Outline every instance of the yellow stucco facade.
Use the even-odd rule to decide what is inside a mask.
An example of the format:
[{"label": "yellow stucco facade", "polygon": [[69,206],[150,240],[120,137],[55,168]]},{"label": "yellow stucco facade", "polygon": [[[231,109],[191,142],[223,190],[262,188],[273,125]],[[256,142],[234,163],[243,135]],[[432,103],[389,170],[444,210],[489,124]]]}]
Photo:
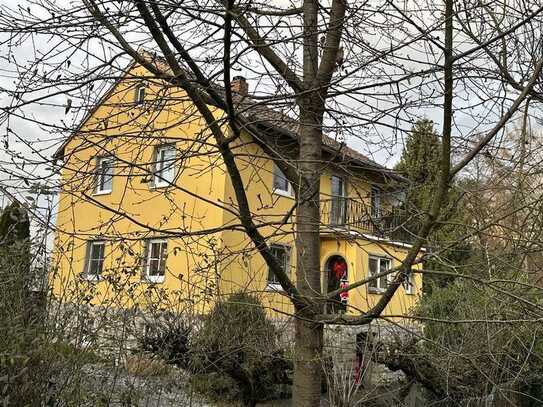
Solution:
[{"label": "yellow stucco facade", "polygon": [[[154,300],[163,308],[178,311],[205,312],[217,297],[241,290],[258,293],[274,315],[293,311],[289,301],[268,279],[268,269],[235,218],[236,200],[229,176],[208,132],[196,109],[184,93],[148,79],[144,68],[132,66],[81,124],[79,130],[61,147],[64,166],[62,173],[63,188],[59,198],[55,247],[56,270],[52,279],[54,294],[68,301],[84,301],[115,306],[145,305]],[[368,277],[370,257],[390,259],[389,266],[397,266],[407,253],[408,245],[351,231],[323,228],[321,243],[321,264],[323,289],[327,290],[328,260],[333,256],[341,256],[347,262],[347,278],[350,283]],[[259,225],[277,222],[294,206],[294,198],[273,189],[274,163],[247,137],[238,140],[234,150],[252,211]],[[175,181],[166,186],[153,185],[152,176],[157,145],[175,145]],[[291,218],[288,224],[263,226],[259,229],[269,242],[291,248],[288,263],[293,280],[295,267],[294,228]],[[151,281],[145,274],[149,238],[167,241],[164,276],[158,281]],[[390,315],[404,315],[416,303],[421,290],[421,275],[414,274],[410,294],[402,286],[384,313]],[[347,197],[369,206],[371,183],[361,173],[355,176],[342,174]],[[380,298],[380,292],[365,285],[349,292],[347,313],[356,313],[365,311]],[[113,156],[113,174],[110,191],[96,191],[97,157]],[[104,242],[100,276],[89,278],[89,242]],[[321,194],[323,202],[329,201],[334,168],[329,167],[321,178]],[[135,88],[145,85],[145,102],[134,104]]]}]

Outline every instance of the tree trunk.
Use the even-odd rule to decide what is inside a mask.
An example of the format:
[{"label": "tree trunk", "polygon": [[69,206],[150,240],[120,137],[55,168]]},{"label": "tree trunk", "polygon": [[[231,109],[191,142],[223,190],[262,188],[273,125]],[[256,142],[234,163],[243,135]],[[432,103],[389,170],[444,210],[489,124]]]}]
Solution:
[{"label": "tree trunk", "polygon": [[299,319],[295,321],[295,365],[293,385],[293,406],[308,407],[314,407],[319,406],[320,402],[322,370],[323,330],[322,324],[316,324]]},{"label": "tree trunk", "polygon": [[[321,128],[322,116],[309,99],[300,103],[300,140],[299,165],[301,177],[299,184],[298,201],[296,216],[296,245],[297,255],[296,284],[300,293],[309,298],[314,298],[321,294],[320,267],[320,184],[322,148]],[[302,407],[312,407],[320,405],[320,398],[322,369],[321,364],[323,344],[323,326],[309,321],[321,312],[321,305],[306,309],[297,309],[295,325],[295,367],[293,385],[293,406]]]}]

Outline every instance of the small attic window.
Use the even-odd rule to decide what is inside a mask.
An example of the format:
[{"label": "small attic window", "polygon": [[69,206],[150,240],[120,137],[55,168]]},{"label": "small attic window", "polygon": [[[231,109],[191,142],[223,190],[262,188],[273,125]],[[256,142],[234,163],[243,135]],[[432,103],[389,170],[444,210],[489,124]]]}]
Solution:
[{"label": "small attic window", "polygon": [[141,105],[144,103],[145,99],[145,94],[146,88],[144,84],[140,84],[136,87],[135,94],[135,104],[137,105]]}]

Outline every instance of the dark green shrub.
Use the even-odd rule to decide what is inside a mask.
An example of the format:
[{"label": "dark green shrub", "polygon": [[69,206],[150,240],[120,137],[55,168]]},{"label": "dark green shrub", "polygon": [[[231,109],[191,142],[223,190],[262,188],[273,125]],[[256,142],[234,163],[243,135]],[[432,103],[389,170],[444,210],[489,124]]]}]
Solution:
[{"label": "dark green shrub", "polygon": [[40,351],[42,339],[42,331],[40,321],[34,314],[35,309],[31,305],[30,277],[29,225],[27,213],[17,204],[13,204],[4,209],[0,217],[0,404],[21,406],[32,405],[40,405],[46,398],[48,382],[48,362],[41,357]]},{"label": "dark green shrub", "polygon": [[274,326],[266,317],[264,309],[256,297],[241,292],[231,296],[227,301],[217,303],[213,310],[204,318],[202,326],[195,337],[191,347],[191,371],[193,375],[191,382],[193,389],[213,400],[239,400],[246,406],[255,406],[257,401],[270,399],[278,396],[281,389],[281,384],[289,383],[288,373],[292,368],[291,362],[287,360],[279,346],[278,336]]},{"label": "dark green shrub", "polygon": [[225,401],[223,402],[235,401],[239,399],[239,389],[235,380],[229,376],[220,372],[210,372],[206,374],[196,374],[190,377],[190,386],[194,392],[204,395],[213,401]]},{"label": "dark green shrub", "polygon": [[176,318],[165,318],[148,325],[145,333],[138,339],[140,347],[143,351],[151,353],[158,356],[166,362],[174,365],[180,368],[187,368],[189,357],[189,340],[193,328],[183,321]]}]

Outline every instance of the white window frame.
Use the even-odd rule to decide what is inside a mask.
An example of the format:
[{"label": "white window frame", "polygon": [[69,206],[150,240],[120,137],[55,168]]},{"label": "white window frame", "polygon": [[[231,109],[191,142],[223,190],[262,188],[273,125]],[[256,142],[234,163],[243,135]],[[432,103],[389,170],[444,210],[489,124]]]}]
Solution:
[{"label": "white window frame", "polygon": [[[294,197],[294,192],[291,184],[288,180],[284,174],[280,169],[274,162],[273,164],[272,183],[273,193],[279,195],[287,197]],[[278,189],[275,185],[275,181],[276,177],[280,177],[285,180],[287,184],[287,188],[286,190],[279,188]]]},{"label": "white window frame", "polygon": [[[154,159],[153,184],[153,188],[158,188],[171,186],[174,182],[176,177],[176,152],[177,152],[175,144],[162,144],[155,147]],[[162,153],[167,151],[173,151],[173,159],[171,163],[166,161],[165,155],[161,157]],[[171,174],[166,177],[163,176],[165,170],[167,171],[171,171]]]},{"label": "white window frame", "polygon": [[[276,243],[270,244],[270,250],[279,249],[285,251],[285,264],[283,264],[284,269],[287,274],[290,273],[291,257],[291,247],[288,245]],[[282,291],[283,289],[280,283],[276,279],[277,277],[269,267],[267,271],[266,282],[266,286],[267,290],[276,291]]]},{"label": "white window frame", "polygon": [[416,294],[415,293],[415,288],[414,274],[414,270],[411,270],[407,277],[402,283],[402,284],[404,288],[405,294],[412,295]]},{"label": "white window frame", "polygon": [[[93,240],[87,242],[86,251],[85,266],[84,273],[85,277],[89,280],[98,280],[101,278],[104,267],[106,242],[103,240]],[[90,273],[92,261],[101,261],[101,265],[100,269],[98,273]],[[102,246],[102,258],[93,258],[93,248],[96,246]]]},{"label": "white window frame", "polygon": [[139,106],[143,105],[145,102],[146,86],[143,84],[138,84],[135,90],[135,94],[134,99],[136,105]]},{"label": "white window frame", "polygon": [[[165,278],[166,270],[166,263],[168,255],[167,249],[168,241],[165,239],[157,238],[159,239],[150,239],[146,241],[146,247],[145,270],[145,277],[147,281],[154,283],[160,283],[164,282]],[[158,260],[159,269],[162,261],[163,261],[164,265],[163,275],[149,275],[152,260]],[[166,245],[165,251],[159,250],[159,257],[155,258],[151,257],[152,251],[152,246],[156,244]]]},{"label": "white window frame", "polygon": [[[393,261],[390,257],[375,255],[370,255],[368,258],[368,277],[370,277],[374,274],[371,269],[370,264],[371,260],[377,260],[377,274],[381,272],[381,262],[384,261],[388,262],[389,266],[388,266],[387,270],[393,269]],[[376,286],[368,286],[369,291],[375,293],[380,293],[384,292],[387,288],[393,274],[393,272],[383,277],[381,277],[374,281]],[[383,288],[383,280],[386,284]]]},{"label": "white window frame", "polygon": [[[103,156],[98,156],[95,158],[96,162],[95,173],[95,190],[94,194],[97,195],[109,194],[113,191],[114,168],[114,158],[108,154]],[[110,173],[108,174],[102,171],[102,166],[104,162],[110,162]],[[104,180],[106,176],[110,176],[109,188],[102,188],[105,184]]]}]

